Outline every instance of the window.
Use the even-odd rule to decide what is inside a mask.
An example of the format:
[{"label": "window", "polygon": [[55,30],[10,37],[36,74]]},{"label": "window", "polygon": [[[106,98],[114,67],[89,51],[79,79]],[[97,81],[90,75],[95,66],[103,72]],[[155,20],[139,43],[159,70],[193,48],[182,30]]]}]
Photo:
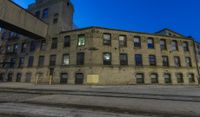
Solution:
[{"label": "window", "polygon": [[172,43],[172,51],[178,51],[178,42],[175,40],[173,40]]},{"label": "window", "polygon": [[111,65],[112,57],[111,58],[111,53],[105,52],[107,53],[103,53],[103,64],[106,65]]},{"label": "window", "polygon": [[28,65],[28,67],[32,67],[33,66],[34,58],[33,56],[29,56]]},{"label": "window", "polygon": [[154,55],[149,55],[149,62],[150,66],[156,66],[156,56]]},{"label": "window", "polygon": [[80,85],[84,83],[84,74],[82,73],[76,73],[75,76],[75,84]]},{"label": "window", "polygon": [[51,49],[56,49],[57,47],[58,39],[57,38],[53,38],[52,41]]},{"label": "window", "polygon": [[68,74],[66,73],[61,73],[60,80],[60,84],[67,84],[68,82]]},{"label": "window", "polygon": [[134,46],[136,48],[141,48],[141,40],[139,36],[135,36],[133,40]]},{"label": "window", "polygon": [[36,47],[36,42],[32,41],[31,40],[30,48],[30,52],[31,52],[35,51]]},{"label": "window", "polygon": [[137,73],[136,76],[136,83],[139,84],[144,84],[144,74],[142,73]]},{"label": "window", "polygon": [[10,61],[10,68],[14,68],[16,63],[16,58],[11,58]]},{"label": "window", "polygon": [[171,74],[167,73],[165,73],[164,76],[165,83],[168,84],[172,83],[171,76]]},{"label": "window", "polygon": [[19,62],[18,68],[19,66],[19,68],[23,67],[24,63],[24,57],[20,57]]},{"label": "window", "polygon": [[147,41],[147,47],[150,49],[154,49],[154,42],[153,38],[148,38]]},{"label": "window", "polygon": [[56,64],[56,55],[51,55],[50,58],[49,65],[51,66],[55,66]]},{"label": "window", "polygon": [[162,39],[160,41],[160,46],[161,50],[167,50],[166,40]]},{"label": "window", "polygon": [[17,73],[16,82],[21,82],[22,73],[21,75],[21,73]]},{"label": "window", "polygon": [[42,18],[47,18],[48,16],[48,8],[47,8],[43,10]]},{"label": "window", "polygon": [[14,44],[13,51],[15,53],[19,52],[18,51],[18,47],[19,48],[18,44]]},{"label": "window", "polygon": [[43,56],[39,56],[38,65],[38,67],[40,67],[44,66],[44,61],[45,57]]},{"label": "window", "polygon": [[53,24],[56,24],[58,22],[58,18],[54,18],[53,20]]},{"label": "window", "polygon": [[26,52],[27,47],[27,43],[23,42],[25,43],[22,43],[21,53],[22,51],[22,53]]},{"label": "window", "polygon": [[190,59],[190,57],[186,57],[185,60],[187,68],[188,67],[192,67],[191,57]]},{"label": "window", "polygon": [[188,52],[189,50],[189,46],[188,42],[184,41],[183,44],[183,48],[184,52]]},{"label": "window", "polygon": [[69,54],[64,54],[63,57],[63,63],[61,64],[65,65],[69,65],[70,63],[70,58]]},{"label": "window", "polygon": [[26,83],[30,83],[31,81],[32,74],[30,73],[26,73],[25,80]]},{"label": "window", "polygon": [[122,35],[120,36],[119,37],[119,47],[126,47],[127,45],[127,41],[126,36]]},{"label": "window", "polygon": [[6,50],[7,53],[11,53],[12,52],[11,45],[7,45]]},{"label": "window", "polygon": [[140,54],[136,54],[135,57],[135,62],[136,66],[143,66],[143,62],[142,55]]},{"label": "window", "polygon": [[42,39],[41,44],[40,50],[45,50],[46,48],[46,42],[47,41],[43,40]]},{"label": "window", "polygon": [[128,58],[127,54],[123,53],[121,54],[120,55],[120,65],[128,65]]},{"label": "window", "polygon": [[188,74],[189,82],[190,83],[194,83],[195,81],[194,75],[195,74],[192,73]]},{"label": "window", "polygon": [[80,47],[81,46],[85,46],[86,41],[85,36],[86,35],[79,35],[78,38],[78,46]]},{"label": "window", "polygon": [[7,77],[7,81],[10,82],[12,82],[13,73],[8,73]]},{"label": "window", "polygon": [[58,22],[58,18],[59,14],[57,13],[54,14],[53,24],[56,24]]},{"label": "window", "polygon": [[111,45],[111,34],[103,34],[103,45]]},{"label": "window", "polygon": [[0,73],[0,81],[4,81],[5,79],[5,73]]},{"label": "window", "polygon": [[163,66],[168,67],[169,65],[169,61],[168,56],[162,56],[162,62]]},{"label": "window", "polygon": [[154,73],[153,73],[150,75],[151,79],[151,83],[153,84],[158,83],[158,74]]},{"label": "window", "polygon": [[177,73],[176,75],[177,79],[177,83],[184,83],[183,76],[183,74],[181,73]]},{"label": "window", "polygon": [[64,39],[64,47],[70,47],[70,36],[65,36]]},{"label": "window", "polygon": [[176,67],[180,67],[181,65],[180,61],[180,57],[176,56],[174,58],[174,63]]},{"label": "window", "polygon": [[40,18],[40,11],[36,11],[35,14],[36,17],[39,18]]},{"label": "window", "polygon": [[85,54],[82,52],[78,53],[77,54],[77,65],[84,65],[84,58]]}]

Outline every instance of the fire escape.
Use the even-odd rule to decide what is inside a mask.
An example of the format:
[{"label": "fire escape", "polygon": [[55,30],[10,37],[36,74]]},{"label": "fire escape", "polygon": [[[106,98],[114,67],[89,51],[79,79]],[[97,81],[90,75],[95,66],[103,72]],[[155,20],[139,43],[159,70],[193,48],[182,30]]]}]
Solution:
[{"label": "fire escape", "polygon": [[[9,59],[12,58],[17,58],[17,53],[18,45],[12,45],[10,44],[14,41],[17,41],[19,39],[19,35],[15,33],[7,31],[5,31],[2,33],[0,44],[0,57],[1,59],[0,64],[0,68],[4,73],[4,75],[8,74],[9,70],[9,69],[14,68],[14,67],[16,63],[16,59]],[[0,80],[5,81],[6,81],[5,76],[3,77],[5,78],[0,78]],[[1,75],[0,77],[2,77]]]}]

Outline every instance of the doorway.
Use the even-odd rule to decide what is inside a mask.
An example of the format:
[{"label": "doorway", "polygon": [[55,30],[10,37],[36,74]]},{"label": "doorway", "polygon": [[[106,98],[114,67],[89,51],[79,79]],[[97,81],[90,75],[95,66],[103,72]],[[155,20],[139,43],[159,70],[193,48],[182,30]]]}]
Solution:
[{"label": "doorway", "polygon": [[84,78],[84,77],[83,73],[76,73],[75,78],[75,84],[79,85],[83,84]]}]

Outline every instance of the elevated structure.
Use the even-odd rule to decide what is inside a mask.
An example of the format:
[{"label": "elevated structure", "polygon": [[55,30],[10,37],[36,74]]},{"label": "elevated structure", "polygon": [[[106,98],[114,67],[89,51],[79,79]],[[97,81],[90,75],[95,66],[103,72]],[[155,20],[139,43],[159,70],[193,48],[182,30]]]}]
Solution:
[{"label": "elevated structure", "polygon": [[46,37],[48,30],[48,24],[47,24],[30,13],[26,10],[22,8],[16,4],[9,0],[0,0],[0,12],[1,10],[0,19],[0,27],[2,27],[11,31],[19,33],[32,38],[37,39],[42,39],[46,38]]}]

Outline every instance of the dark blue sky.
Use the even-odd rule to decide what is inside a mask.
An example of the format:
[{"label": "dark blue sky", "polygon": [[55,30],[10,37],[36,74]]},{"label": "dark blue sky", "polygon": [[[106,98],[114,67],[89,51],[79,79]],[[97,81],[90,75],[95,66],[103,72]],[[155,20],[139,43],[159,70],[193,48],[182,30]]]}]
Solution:
[{"label": "dark blue sky", "polygon": [[[114,28],[128,30],[144,32],[155,32],[164,28],[168,28],[185,35],[188,36],[190,35],[200,41],[200,0],[72,0],[73,5],[74,3],[75,11],[74,20],[75,24],[79,27],[96,26],[100,26],[110,28]],[[13,0],[18,4],[26,8],[28,4],[34,2],[34,0]]]}]

